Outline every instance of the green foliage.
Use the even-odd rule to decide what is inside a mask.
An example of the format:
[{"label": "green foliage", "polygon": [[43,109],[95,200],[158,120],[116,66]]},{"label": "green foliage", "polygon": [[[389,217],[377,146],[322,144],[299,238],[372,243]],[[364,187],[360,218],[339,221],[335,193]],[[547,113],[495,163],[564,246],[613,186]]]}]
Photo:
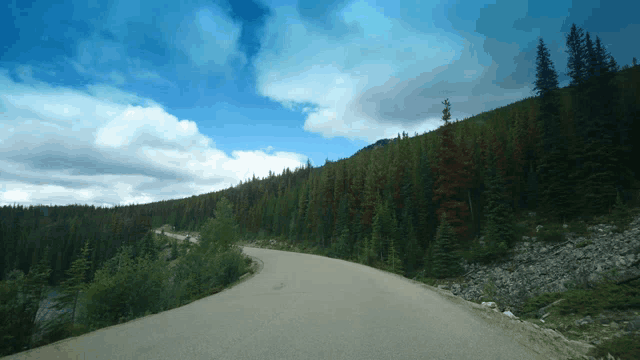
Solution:
[{"label": "green foliage", "polygon": [[7,280],[0,282],[0,356],[5,356],[20,351],[29,344],[29,338],[32,332],[32,327],[29,321],[30,314],[26,311],[30,305],[30,300],[26,298],[22,292],[24,284],[24,273],[18,269],[8,273]]},{"label": "green foliage", "polygon": [[86,273],[90,266],[90,261],[88,260],[89,252],[89,243],[86,241],[79,257],[72,263],[72,267],[65,274],[69,277],[61,283],[60,288],[61,295],[56,300],[56,304],[53,309],[60,310],[72,309],[70,318],[71,328],[75,322],[75,316],[78,303],[78,298],[81,291],[86,291],[87,286],[86,281]]},{"label": "green foliage", "polygon": [[485,234],[485,240],[486,246],[478,249],[478,259],[485,263],[498,259],[506,255],[508,248],[512,247],[516,240],[514,226],[515,221],[514,216],[509,205],[509,200],[504,193],[504,189],[506,185],[496,168],[496,159],[491,152],[489,155],[489,170],[486,177],[488,190],[487,195],[486,215],[487,219]]},{"label": "green foliage", "polygon": [[87,299],[86,307],[87,311],[87,318],[90,324],[96,328],[115,324],[141,316],[148,310],[155,313],[164,308],[163,297],[169,276],[168,269],[164,260],[152,260],[148,257],[133,259],[131,254],[132,250],[130,246],[125,246],[96,273],[94,280],[88,287],[86,295]]},{"label": "green foliage", "polygon": [[417,269],[421,250],[418,244],[417,239],[413,225],[413,223],[410,218],[407,221],[408,225],[407,226],[407,241],[405,251],[405,269],[408,277],[412,277]]},{"label": "green foliage", "polygon": [[389,254],[387,258],[386,264],[389,269],[393,272],[399,274],[403,274],[404,270],[403,264],[395,247],[393,238],[391,238],[389,248]]},{"label": "green foliage", "polygon": [[366,265],[371,266],[375,264],[378,254],[375,241],[372,241],[372,237],[367,237],[364,241],[362,248],[362,252],[359,258],[359,262]]},{"label": "green foliage", "polygon": [[333,243],[328,256],[335,258],[346,259],[350,256],[349,249],[349,240],[350,234],[348,228],[344,228],[341,233],[336,242]]},{"label": "green foliage", "polygon": [[171,260],[175,260],[176,259],[180,256],[181,252],[180,253],[177,239],[172,239],[174,240],[170,240],[170,255],[169,259]]},{"label": "green foliage", "polygon": [[153,239],[153,233],[150,231],[148,231],[141,241],[136,242],[136,251],[137,257],[141,257],[148,256],[152,259],[154,259],[158,256],[159,250],[156,244]]},{"label": "green foliage", "polygon": [[205,252],[209,251],[216,253],[227,251],[239,240],[238,227],[235,223],[231,203],[224,196],[217,204],[214,219],[209,219],[203,228],[201,232],[199,243],[200,248]]},{"label": "green foliage", "polygon": [[33,345],[31,341],[33,334],[39,330],[36,321],[36,317],[41,301],[46,298],[48,290],[47,285],[51,271],[48,261],[48,247],[39,262],[31,268],[27,276],[20,270],[14,270],[8,274],[7,280],[0,282],[0,340],[0,355],[6,355],[21,351],[25,348],[29,348]]},{"label": "green foliage", "polygon": [[445,211],[441,218],[441,223],[437,232],[433,257],[432,256],[433,266],[432,272],[435,278],[444,278],[459,276],[463,271],[460,261],[461,260],[457,253],[455,248],[454,233],[447,220],[447,215]]}]

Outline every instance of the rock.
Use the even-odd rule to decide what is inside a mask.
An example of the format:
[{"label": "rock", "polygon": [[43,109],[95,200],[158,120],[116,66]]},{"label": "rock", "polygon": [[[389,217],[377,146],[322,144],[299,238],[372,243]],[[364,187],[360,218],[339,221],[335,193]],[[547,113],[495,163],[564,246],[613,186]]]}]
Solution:
[{"label": "rock", "polygon": [[[525,237],[513,248],[505,261],[501,263],[487,265],[462,263],[466,273],[464,283],[453,283],[437,286],[467,300],[477,302],[487,295],[485,291],[486,286],[493,288],[493,302],[486,302],[482,304],[508,316],[515,316],[521,313],[522,308],[527,299],[545,293],[563,293],[571,287],[571,283],[590,288],[607,279],[619,282],[626,281],[627,284],[640,276],[640,216],[635,216],[628,230],[621,234],[612,233],[614,226],[603,224],[588,227],[588,239],[565,232],[566,241],[559,243],[541,243],[534,237]],[[631,313],[622,315],[606,311],[593,319],[589,316],[574,321],[578,327],[595,323],[599,326],[606,325],[617,331],[616,337],[640,333],[640,316]],[[535,313],[542,323],[544,319],[550,313],[549,309],[564,300],[561,299],[540,309]],[[542,231],[545,227],[538,225],[536,231]],[[614,269],[618,272],[614,275],[608,273]],[[588,242],[586,246],[576,246]]]},{"label": "rock", "polygon": [[[592,286],[612,276],[606,273],[615,268],[619,273],[611,280],[625,280],[640,275],[638,267],[640,260],[640,215],[632,222],[629,230],[619,234],[612,233],[613,226],[603,224],[589,227],[591,244],[583,247],[575,247],[587,239],[570,234],[566,234],[568,241],[557,244],[547,244],[538,242],[536,238],[523,237],[523,242],[516,245],[506,262],[500,264],[484,265],[462,263],[466,271],[465,286],[453,284],[449,287],[452,293],[470,301],[479,301],[484,294],[484,289],[491,279],[495,289],[495,300],[503,306],[508,306],[518,312],[528,298],[544,293],[565,292],[571,281]],[[543,229],[540,225],[536,229]]]}]

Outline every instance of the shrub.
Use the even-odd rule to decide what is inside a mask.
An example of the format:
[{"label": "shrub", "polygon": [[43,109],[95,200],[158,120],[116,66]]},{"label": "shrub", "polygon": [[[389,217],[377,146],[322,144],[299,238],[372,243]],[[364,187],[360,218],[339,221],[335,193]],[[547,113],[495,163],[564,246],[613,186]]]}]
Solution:
[{"label": "shrub", "polygon": [[101,269],[96,272],[93,283],[89,285],[86,295],[86,303],[87,317],[90,323],[99,327],[112,325],[122,321],[141,316],[148,310],[154,312],[160,311],[163,306],[163,296],[168,278],[168,270],[163,260],[152,260],[148,257],[131,260],[130,247],[123,247],[115,257],[107,261]]}]

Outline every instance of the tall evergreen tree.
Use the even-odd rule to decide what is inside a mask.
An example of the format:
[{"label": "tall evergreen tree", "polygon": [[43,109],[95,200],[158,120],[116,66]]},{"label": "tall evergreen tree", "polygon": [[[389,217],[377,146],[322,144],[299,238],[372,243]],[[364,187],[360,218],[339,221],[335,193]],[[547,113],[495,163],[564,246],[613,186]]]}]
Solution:
[{"label": "tall evergreen tree", "polygon": [[490,152],[486,178],[488,192],[487,194],[485,238],[486,247],[483,255],[487,261],[505,255],[508,249],[513,245],[515,238],[514,228],[515,222],[512,210],[510,206],[508,196],[504,193],[505,183],[497,167],[496,156]]},{"label": "tall evergreen tree", "polygon": [[597,66],[597,62],[596,51],[592,40],[589,32],[587,32],[585,36],[584,51],[584,65],[586,70],[584,74],[583,83],[587,81],[595,75]]},{"label": "tall evergreen tree", "polygon": [[423,198],[419,205],[419,219],[420,235],[419,243],[423,249],[426,249],[431,242],[435,235],[437,227],[436,209],[436,205],[433,200],[434,196],[434,179],[426,151],[421,154],[420,163],[420,172]]},{"label": "tall evergreen tree", "polygon": [[442,212],[434,246],[434,252],[432,258],[432,273],[434,277],[439,278],[455,277],[461,274],[463,270],[461,263],[461,258],[458,253],[455,239],[455,235],[447,220],[447,212]]},{"label": "tall evergreen tree", "polygon": [[402,274],[404,272],[403,267],[404,269],[403,263],[396,248],[394,240],[390,239],[388,254],[386,264],[391,270],[393,272],[398,274]]},{"label": "tall evergreen tree", "polygon": [[571,186],[570,187],[567,161],[568,153],[567,142],[561,132],[560,117],[560,105],[559,96],[557,92],[558,86],[557,74],[554,68],[547,49],[542,38],[540,38],[537,50],[537,71],[535,89],[540,97],[540,111],[538,120],[543,130],[543,157],[539,167],[542,185],[542,202],[543,208],[551,217],[563,219],[572,211],[569,206]]},{"label": "tall evergreen tree", "polygon": [[581,92],[576,124],[578,139],[572,158],[576,160],[577,165],[572,177],[578,182],[576,188],[581,191],[580,202],[576,205],[589,215],[595,215],[607,211],[615,201],[619,185],[619,175],[625,172],[621,159],[624,155],[619,145],[620,133],[629,129],[621,129],[614,106],[617,102],[617,86],[615,80],[615,73],[608,71],[607,67],[603,65],[602,60],[606,54],[597,38],[595,50],[593,75],[585,84]]},{"label": "tall evergreen tree", "polygon": [[584,63],[586,55],[584,53],[583,38],[584,34],[582,29],[578,27],[573,23],[570,32],[566,38],[566,43],[569,57],[567,66],[568,70],[568,74],[571,78],[569,86],[573,87],[581,84],[585,76],[585,63]]},{"label": "tall evergreen tree", "polygon": [[89,249],[89,242],[85,240],[85,244],[78,258],[73,262],[71,267],[66,273],[68,278],[61,283],[61,296],[56,299],[55,309],[60,311],[70,308],[72,309],[69,320],[72,325],[74,324],[79,295],[87,289],[87,282],[86,274],[91,262],[88,258],[90,250]]},{"label": "tall evergreen tree", "polygon": [[436,170],[437,176],[434,188],[434,196],[433,200],[438,204],[438,209],[436,213],[439,217],[444,212],[448,212],[448,220],[454,230],[457,237],[456,241],[465,241],[470,233],[466,222],[470,217],[469,207],[466,200],[466,191],[469,187],[470,183],[468,175],[469,170],[467,158],[461,148],[455,145],[452,124],[447,121],[451,118],[450,111],[450,105],[447,98],[443,103],[446,107],[443,111],[443,120],[445,123],[441,129],[441,147],[439,152],[440,158]]}]

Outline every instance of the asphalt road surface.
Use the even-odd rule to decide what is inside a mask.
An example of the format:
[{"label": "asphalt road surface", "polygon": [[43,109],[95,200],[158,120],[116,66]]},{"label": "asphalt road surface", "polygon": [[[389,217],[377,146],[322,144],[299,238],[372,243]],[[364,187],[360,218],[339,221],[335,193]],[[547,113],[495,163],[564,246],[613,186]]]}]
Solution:
[{"label": "asphalt road surface", "polygon": [[388,359],[470,359],[547,360],[557,358],[547,337],[533,338],[518,328],[523,324],[504,316],[463,300],[458,301],[432,288],[392,274],[349,262],[312,255],[246,247],[243,251],[260,262],[260,270],[230,289],[181,307],[114,326],[14,355],[7,359],[155,359],[259,360],[276,359],[351,359],[355,360]]}]

